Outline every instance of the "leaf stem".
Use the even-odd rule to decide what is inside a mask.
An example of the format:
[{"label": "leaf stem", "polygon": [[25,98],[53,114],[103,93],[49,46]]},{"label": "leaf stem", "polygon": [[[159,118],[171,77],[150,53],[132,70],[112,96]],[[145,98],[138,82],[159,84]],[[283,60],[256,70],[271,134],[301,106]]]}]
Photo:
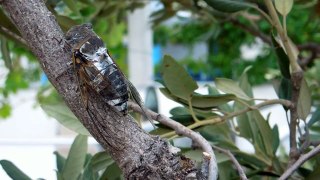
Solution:
[{"label": "leaf stem", "polygon": [[192,105],[192,101],[191,103],[192,99],[192,96],[190,96],[189,100],[188,98],[188,103],[190,114],[191,114],[193,119],[194,119],[195,122],[199,122],[200,121],[196,116],[193,110]]},{"label": "leaf stem", "polygon": [[272,24],[273,24],[277,31],[282,41],[286,52],[289,58],[291,67],[293,72],[298,72],[302,71],[302,70],[297,61],[297,57],[295,57],[293,48],[290,44],[287,36],[285,35],[286,33],[282,26],[281,25],[279,18],[271,0],[264,0],[265,5],[266,5],[270,15],[273,22]]}]

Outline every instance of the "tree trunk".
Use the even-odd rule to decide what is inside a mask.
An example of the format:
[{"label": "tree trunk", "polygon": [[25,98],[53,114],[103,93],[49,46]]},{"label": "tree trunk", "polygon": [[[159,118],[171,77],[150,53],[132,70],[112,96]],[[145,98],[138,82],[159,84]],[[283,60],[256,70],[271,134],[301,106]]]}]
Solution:
[{"label": "tree trunk", "polygon": [[49,80],[63,98],[66,103],[72,111],[89,131],[94,138],[107,150],[122,170],[126,179],[186,179],[191,176],[195,177],[196,169],[191,160],[170,152],[170,145],[165,141],[156,136],[152,136],[142,130],[129,115],[125,117],[114,111],[95,94],[93,92],[89,93],[89,111],[87,111],[82,102],[74,71],[70,65],[71,59],[71,48],[65,45],[65,40],[64,35],[55,18],[46,7],[43,1],[35,0],[22,1],[20,0],[0,0],[2,6],[18,29],[32,51],[38,59]]}]

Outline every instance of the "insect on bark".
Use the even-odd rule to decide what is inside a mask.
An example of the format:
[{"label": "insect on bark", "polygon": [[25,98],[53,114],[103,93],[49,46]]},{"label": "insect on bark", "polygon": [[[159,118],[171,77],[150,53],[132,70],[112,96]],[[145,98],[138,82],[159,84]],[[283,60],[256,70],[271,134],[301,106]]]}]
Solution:
[{"label": "insect on bark", "polygon": [[66,34],[67,43],[70,44],[72,48],[72,62],[77,75],[82,99],[87,109],[88,107],[88,99],[87,92],[90,88],[101,96],[105,102],[114,107],[124,115],[127,115],[128,111],[127,103],[129,98],[142,107],[142,102],[139,94],[136,89],[120,70],[111,57],[101,38],[93,32],[91,24],[83,24],[72,27]]}]

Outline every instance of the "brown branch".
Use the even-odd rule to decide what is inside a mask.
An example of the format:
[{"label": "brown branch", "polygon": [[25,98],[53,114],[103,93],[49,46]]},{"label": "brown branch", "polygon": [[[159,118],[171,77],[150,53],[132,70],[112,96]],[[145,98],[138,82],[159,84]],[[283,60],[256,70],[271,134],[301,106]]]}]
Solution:
[{"label": "brown branch", "polygon": [[[45,6],[44,1],[34,0],[25,1],[15,0],[4,0],[1,4],[4,11],[9,15],[11,20],[16,26],[32,51],[37,57],[42,68],[46,74],[49,80],[63,98],[66,103],[73,112],[88,130],[93,137],[106,149],[124,173],[125,178],[130,179],[185,179],[190,174],[194,174],[197,170],[193,162],[189,159],[185,158],[170,151],[170,145],[162,139],[156,136],[152,136],[142,130],[130,116],[124,116],[119,113],[112,107],[107,105],[100,96],[92,91],[88,91],[89,104],[87,109],[80,97],[79,87],[77,83],[75,74],[72,68],[68,65],[71,61],[71,48],[65,45],[65,39],[62,31],[51,12]],[[56,40],[61,40],[61,44]]]},{"label": "brown branch", "polygon": [[12,32],[8,29],[2,26],[0,26],[0,30],[4,32],[19,42],[26,47],[28,47],[26,42],[23,38],[16,34]]},{"label": "brown branch", "polygon": [[320,153],[320,145],[319,145],[313,149],[309,152],[305,154],[301,155],[299,159],[283,173],[279,179],[279,180],[283,180],[287,179],[291,174],[292,176],[292,173],[304,163],[311,158],[319,153]]},{"label": "brown branch", "polygon": [[203,150],[205,152],[209,154],[210,155],[209,174],[208,179],[216,179],[217,177],[217,167],[215,155],[210,144],[199,134],[191,130],[179,123],[171,119],[154,112],[148,109],[146,109],[142,110],[141,107],[131,102],[129,102],[129,106],[133,111],[141,113],[145,112],[153,119],[175,130],[176,134],[183,135],[190,138],[194,141],[199,144],[199,145]]},{"label": "brown branch", "polygon": [[247,180],[246,174],[245,174],[243,169],[240,164],[234,156],[230,151],[216,146],[211,146],[218,151],[227,155],[230,159],[234,165],[235,165],[240,177],[240,179],[245,180]]},{"label": "brown branch", "polygon": [[298,113],[298,109],[297,109],[299,97],[300,95],[301,83],[303,79],[303,72],[301,71],[297,72],[293,72],[291,75],[292,87],[292,96],[291,101],[293,105],[290,108],[290,120],[289,129],[290,133],[289,137],[290,141],[290,155],[289,153],[290,159],[288,165],[288,167],[292,167],[291,166],[297,159],[300,155],[299,151],[297,147],[297,142],[296,135],[298,123],[298,118],[299,120]]}]

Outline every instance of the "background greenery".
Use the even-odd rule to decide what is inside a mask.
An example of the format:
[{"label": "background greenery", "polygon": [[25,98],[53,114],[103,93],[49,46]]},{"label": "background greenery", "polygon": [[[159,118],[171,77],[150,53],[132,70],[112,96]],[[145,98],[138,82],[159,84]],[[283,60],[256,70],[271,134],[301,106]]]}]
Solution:
[{"label": "background greenery", "polygon": [[[200,41],[205,41],[209,48],[208,56],[201,61],[188,57],[177,62],[169,56],[164,57],[163,61],[156,69],[162,76],[162,82],[164,86],[161,90],[167,97],[183,105],[171,110],[171,118],[200,133],[214,146],[222,147],[231,151],[246,171],[247,177],[252,179],[271,178],[279,177],[286,169],[288,154],[281,150],[281,143],[279,139],[279,130],[277,126],[271,127],[268,122],[268,117],[263,117],[257,109],[237,116],[231,121],[222,121],[218,123],[212,123],[212,119],[222,117],[221,112],[228,114],[246,108],[244,104],[255,105],[252,99],[252,86],[268,82],[288,82],[282,79],[286,76],[281,69],[290,67],[280,63],[287,58],[284,52],[276,48],[270,43],[266,43],[262,53],[253,61],[247,61],[241,58],[240,45],[253,44],[258,35],[248,31],[247,26],[271,39],[275,31],[256,9],[248,7],[246,3],[250,2],[255,4],[264,12],[266,8],[261,0],[241,1],[227,1],[216,7],[218,0],[159,0],[154,2],[163,5],[149,17],[154,27],[154,43],[164,45],[170,43],[191,46]],[[92,23],[95,31],[104,41],[122,70],[126,73],[126,44],[122,41],[127,32],[126,16],[127,12],[143,6],[146,1],[114,0],[49,0],[45,2],[49,9],[56,17],[64,32],[73,25],[88,22]],[[67,108],[52,86],[48,85],[39,90],[38,101],[46,112],[57,119],[60,123],[81,134],[75,140],[67,157],[62,156],[56,151],[57,165],[57,179],[103,179],[107,177],[111,179],[118,179],[121,173],[110,157],[105,153],[100,153],[93,155],[87,154],[86,131],[74,116]],[[8,99],[8,95],[13,95],[19,90],[28,88],[34,83],[38,82],[42,72],[36,60],[23,42],[11,34],[20,35],[0,7],[0,31],[2,66],[8,73],[1,74],[0,99],[0,116],[4,118],[10,116],[11,107]],[[319,18],[320,1],[296,0],[292,10],[287,18],[287,25],[288,35],[296,45],[311,43],[320,43]],[[319,123],[320,115],[319,102],[320,64],[317,56],[312,62],[304,66],[305,76],[311,91],[313,110],[305,127],[310,133],[310,141],[319,139]],[[208,94],[197,94],[193,92],[197,85],[189,76],[187,72],[203,72],[213,79],[217,77],[225,77],[216,80],[217,87],[208,86]],[[217,153],[220,179],[237,179],[238,175],[229,158],[224,153]],[[315,178],[319,173],[319,157],[316,156],[298,169],[293,177],[300,178]],[[10,177],[19,178],[28,179],[27,175],[22,172],[8,161],[2,159],[0,163]],[[255,153],[242,152],[235,144],[235,136],[244,138],[253,145]],[[178,136],[170,129],[160,124],[157,129],[151,133],[160,135],[167,138],[172,142]],[[201,152],[194,146],[188,147],[181,147],[184,155],[197,161],[201,159]],[[171,26],[164,26],[163,22],[173,17],[179,18],[177,22]],[[178,11],[187,11],[192,13],[190,17],[179,17]],[[300,52],[300,59],[307,57],[313,52],[306,50]],[[165,68],[164,64],[171,64],[180,71],[174,71]],[[180,84],[188,84],[189,88],[182,90]],[[186,77],[178,81],[171,77],[182,76]],[[288,94],[279,94],[280,98],[288,98]],[[188,101],[191,94],[194,100],[191,105]],[[301,134],[299,143],[301,147],[303,134]],[[226,103],[231,101],[236,101],[231,105]],[[235,79],[229,81],[223,78]],[[234,92],[227,91],[234,88]],[[305,151],[311,150],[309,146]],[[285,89],[283,84],[280,89]],[[221,91],[228,94],[220,94]]]}]

